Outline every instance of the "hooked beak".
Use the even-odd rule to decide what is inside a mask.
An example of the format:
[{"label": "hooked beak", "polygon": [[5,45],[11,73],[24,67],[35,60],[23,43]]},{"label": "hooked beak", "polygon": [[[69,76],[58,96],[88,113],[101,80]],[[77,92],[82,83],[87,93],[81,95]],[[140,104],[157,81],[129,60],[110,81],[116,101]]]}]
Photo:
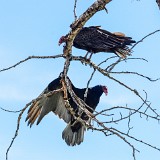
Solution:
[{"label": "hooked beak", "polygon": [[103,87],[103,91],[107,97],[108,94],[108,90],[106,86]]}]

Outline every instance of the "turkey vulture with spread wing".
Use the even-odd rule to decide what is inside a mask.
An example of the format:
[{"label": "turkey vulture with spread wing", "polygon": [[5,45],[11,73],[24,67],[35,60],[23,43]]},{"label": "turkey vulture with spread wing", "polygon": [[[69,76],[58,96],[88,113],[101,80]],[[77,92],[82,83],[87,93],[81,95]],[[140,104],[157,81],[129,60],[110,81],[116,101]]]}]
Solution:
[{"label": "turkey vulture with spread wing", "polygon": [[[62,88],[62,84],[61,77],[58,77],[58,78],[52,81],[48,86],[40,95],[34,103],[30,106],[26,120],[27,121],[28,119],[28,124],[31,127],[36,120],[37,118],[37,125],[39,124],[45,115],[52,111],[53,113],[57,115],[67,123],[67,125],[62,134],[62,137],[68,145],[74,146],[75,145],[79,145],[82,141],[83,143],[84,135],[84,131],[86,130],[86,126],[79,121],[76,120],[69,110],[66,109],[64,99],[64,93],[61,89],[60,91],[57,90]],[[88,89],[87,97],[85,100],[86,103],[90,108],[85,107],[89,110],[92,114],[98,104],[101,96],[103,92],[107,95],[107,90],[106,86],[98,85],[96,86]],[[68,98],[70,105],[75,113],[75,115],[77,118],[81,115],[81,119],[85,120],[87,122],[89,121],[89,117],[83,112],[82,112],[73,100],[71,96],[68,91]],[[84,96],[86,89],[87,88],[80,89],[75,87],[70,81],[71,86],[73,91],[77,96],[83,100],[84,100]],[[44,95],[50,92],[51,91],[55,91],[56,92],[52,94],[48,96]]]},{"label": "turkey vulture with spread wing", "polygon": [[[118,56],[125,59],[128,54],[129,56],[131,51],[127,45],[130,45],[135,42],[131,37],[127,37],[122,33],[119,32],[111,33],[110,32],[99,28],[99,27],[92,26],[90,27],[86,27],[82,28],[75,38],[73,42],[73,46],[79,49],[81,49],[86,50],[91,53],[90,57],[89,59],[90,59],[93,53],[104,52],[110,52],[114,53]],[[59,41],[59,45],[67,41],[67,39],[68,35],[64,36],[62,36]],[[85,58],[87,55],[86,53],[86,55]]]}]

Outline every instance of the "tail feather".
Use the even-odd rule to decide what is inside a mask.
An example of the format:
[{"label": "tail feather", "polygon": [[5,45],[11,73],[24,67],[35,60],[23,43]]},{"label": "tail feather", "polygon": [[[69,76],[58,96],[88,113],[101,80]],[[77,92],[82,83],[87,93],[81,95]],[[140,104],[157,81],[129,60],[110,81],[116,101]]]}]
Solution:
[{"label": "tail feather", "polygon": [[132,45],[132,43],[136,43],[136,41],[134,39],[133,41],[131,37],[125,37],[124,45]]},{"label": "tail feather", "polygon": [[[84,139],[84,132],[86,129],[83,125],[81,129],[80,127],[78,134],[77,132],[76,140],[78,145],[82,142],[83,142]],[[82,134],[83,136],[81,136]]]},{"label": "tail feather", "polygon": [[126,58],[126,57],[131,55],[131,50],[128,48],[116,48],[115,50],[115,54],[119,55],[118,56],[122,58]]},{"label": "tail feather", "polygon": [[71,128],[71,123],[69,123],[64,130],[62,134],[62,138],[64,139],[67,144],[67,145],[72,146],[79,145],[82,141],[83,143],[84,137],[84,133],[86,129],[86,127],[82,125],[82,126],[77,132],[73,132]]}]

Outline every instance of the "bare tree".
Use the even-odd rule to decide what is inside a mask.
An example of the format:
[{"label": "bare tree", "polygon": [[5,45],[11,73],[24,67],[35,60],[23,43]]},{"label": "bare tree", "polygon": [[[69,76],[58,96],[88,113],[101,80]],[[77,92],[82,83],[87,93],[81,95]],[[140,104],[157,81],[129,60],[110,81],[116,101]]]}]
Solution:
[{"label": "bare tree", "polygon": [[[160,113],[155,108],[151,106],[151,102],[149,102],[148,98],[148,94],[145,90],[141,94],[137,88],[133,88],[129,85],[115,77],[115,75],[131,76],[140,77],[149,81],[152,83],[160,79],[153,79],[141,73],[133,71],[118,71],[117,68],[120,64],[125,65],[124,62],[133,61],[148,61],[143,58],[132,58],[132,57],[124,59],[118,58],[115,56],[104,59],[101,63],[97,64],[90,60],[89,62],[86,58],[79,56],[74,56],[74,53],[72,54],[73,41],[75,37],[79,32],[88,20],[94,16],[98,12],[104,10],[107,12],[106,5],[112,1],[110,0],[96,0],[78,19],[76,14],[77,4],[77,0],[75,0],[73,11],[75,20],[70,26],[71,30],[68,34],[67,42],[63,49],[63,53],[58,55],[50,56],[30,56],[7,68],[1,69],[0,72],[6,71],[18,66],[27,61],[33,59],[55,59],[64,58],[65,60],[63,71],[59,72],[63,72],[64,80],[64,85],[63,90],[65,94],[67,89],[78,107],[90,117],[92,121],[90,123],[86,123],[81,117],[77,117],[77,121],[82,122],[87,128],[92,130],[97,131],[105,135],[107,140],[107,136],[116,136],[126,143],[132,150],[133,159],[136,160],[136,152],[140,152],[132,142],[140,143],[159,151],[160,151],[159,147],[149,143],[130,134],[131,130],[134,130],[134,127],[132,127],[131,122],[136,117],[145,120],[151,119],[160,122]],[[83,65],[90,66],[93,71],[89,79],[86,83],[86,96],[87,94],[87,90],[96,72],[97,72],[114,82],[133,93],[141,102],[138,106],[131,107],[131,104],[127,104],[126,106],[113,106],[105,108],[100,111],[95,111],[95,114],[91,113],[86,109],[86,105],[85,101],[81,100],[77,96],[73,91],[68,80],[67,76],[70,69],[70,65],[71,61],[81,62]],[[6,160],[8,159],[8,154],[10,150],[15,139],[18,135],[21,119],[26,109],[33,103],[38,99],[34,99],[27,104],[19,111],[10,111],[6,109],[2,108],[1,109],[8,112],[20,112],[18,118],[16,131],[14,136],[6,152]],[[151,33],[150,33],[137,42],[131,49],[133,49],[138,45],[144,40],[154,34],[160,31],[160,30],[157,30]],[[126,125],[127,130],[119,129],[118,124],[122,123],[122,122]],[[68,99],[64,99],[67,107],[69,104]],[[71,111],[69,112],[74,115],[75,113]],[[159,1],[157,1],[157,2],[159,6]],[[106,67],[100,67],[103,65]],[[54,93],[48,93],[53,95]]]}]

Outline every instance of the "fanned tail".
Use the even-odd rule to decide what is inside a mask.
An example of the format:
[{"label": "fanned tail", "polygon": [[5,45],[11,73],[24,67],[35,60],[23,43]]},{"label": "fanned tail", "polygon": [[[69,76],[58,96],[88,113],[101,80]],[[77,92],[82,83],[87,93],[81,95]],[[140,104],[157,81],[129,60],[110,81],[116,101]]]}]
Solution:
[{"label": "fanned tail", "polygon": [[127,47],[125,48],[116,48],[115,50],[115,54],[120,57],[124,59],[128,56],[131,56],[131,52],[133,52]]},{"label": "fanned tail", "polygon": [[128,56],[131,56],[132,50],[126,45],[132,45],[132,43],[136,43],[137,42],[131,39],[133,38],[129,37],[122,37],[123,39],[123,41],[121,45],[116,47],[115,50],[114,48],[115,54],[116,54],[120,57],[124,59],[125,58]]},{"label": "fanned tail", "polygon": [[78,131],[74,132],[73,132],[71,127],[71,123],[69,123],[64,130],[62,134],[62,138],[64,139],[67,144],[67,145],[72,146],[79,145],[82,141],[83,143],[84,137],[84,133],[86,129],[86,127],[82,125]]}]

